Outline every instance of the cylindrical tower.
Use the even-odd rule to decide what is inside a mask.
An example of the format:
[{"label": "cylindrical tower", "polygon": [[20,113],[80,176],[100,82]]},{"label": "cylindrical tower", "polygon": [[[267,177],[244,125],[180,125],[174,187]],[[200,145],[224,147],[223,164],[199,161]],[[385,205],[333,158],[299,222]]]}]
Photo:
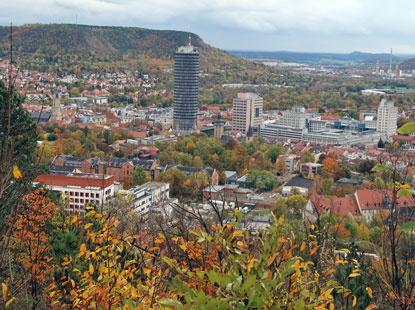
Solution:
[{"label": "cylindrical tower", "polygon": [[188,131],[192,129],[196,129],[197,121],[198,95],[199,73],[199,54],[196,48],[192,46],[189,41],[189,45],[180,47],[175,54],[174,75],[174,114],[173,119],[174,129],[178,131]]}]

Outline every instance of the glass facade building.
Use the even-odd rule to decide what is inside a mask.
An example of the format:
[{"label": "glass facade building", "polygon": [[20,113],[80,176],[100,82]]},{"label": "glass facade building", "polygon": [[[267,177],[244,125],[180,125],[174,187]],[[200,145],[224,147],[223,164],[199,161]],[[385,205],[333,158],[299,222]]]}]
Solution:
[{"label": "glass facade building", "polygon": [[199,76],[199,54],[196,48],[189,44],[190,45],[179,47],[174,57],[175,61],[174,66],[174,107],[173,122],[174,130],[179,131],[188,131],[196,128],[197,124],[198,92]]}]

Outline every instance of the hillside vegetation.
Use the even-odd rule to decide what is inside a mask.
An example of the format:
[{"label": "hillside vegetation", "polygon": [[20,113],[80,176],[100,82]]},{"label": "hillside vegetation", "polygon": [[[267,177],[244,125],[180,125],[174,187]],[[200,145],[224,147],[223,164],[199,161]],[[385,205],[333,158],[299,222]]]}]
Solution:
[{"label": "hillside vegetation", "polygon": [[[63,24],[33,24],[13,28],[13,44],[17,61],[22,68],[61,73],[105,72],[121,70],[140,70],[150,72],[159,71],[171,66],[174,53],[178,46],[187,44],[189,33],[180,31],[162,30],[153,30],[141,28],[125,27],[109,27]],[[198,36],[191,33],[192,45],[198,47],[201,55],[201,70],[208,71],[219,67],[224,70],[231,67],[233,63],[256,65],[251,62],[240,59],[207,44]],[[9,55],[9,27],[0,27],[0,56],[7,59]]]}]

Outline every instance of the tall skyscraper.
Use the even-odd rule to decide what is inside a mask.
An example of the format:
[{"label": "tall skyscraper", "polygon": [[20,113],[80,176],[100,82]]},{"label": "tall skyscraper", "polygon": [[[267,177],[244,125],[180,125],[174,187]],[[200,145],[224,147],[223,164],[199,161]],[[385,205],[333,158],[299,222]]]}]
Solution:
[{"label": "tall skyscraper", "polygon": [[199,54],[196,48],[191,45],[190,36],[188,46],[179,47],[174,56],[175,61],[174,68],[174,104],[173,125],[175,130],[180,131],[188,131],[192,129],[196,129],[197,123],[198,94],[199,72]]},{"label": "tall skyscraper", "polygon": [[378,108],[377,117],[377,131],[386,134],[384,135],[388,138],[396,133],[397,127],[398,112],[398,108],[394,106],[394,101],[383,98],[380,103]]},{"label": "tall skyscraper", "polygon": [[263,103],[263,98],[253,93],[238,93],[236,97],[233,99],[232,122],[232,129],[238,131],[242,133],[247,134],[251,129],[260,125],[262,121]]}]

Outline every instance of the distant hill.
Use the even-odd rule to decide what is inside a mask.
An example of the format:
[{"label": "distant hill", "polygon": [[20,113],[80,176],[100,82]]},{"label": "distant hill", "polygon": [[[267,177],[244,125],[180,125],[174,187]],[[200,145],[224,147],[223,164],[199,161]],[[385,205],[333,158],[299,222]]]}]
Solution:
[{"label": "distant hill", "polygon": [[[359,52],[356,51],[348,54],[332,53],[313,53],[299,52],[277,51],[273,52],[263,51],[233,51],[229,51],[230,54],[248,59],[263,59],[280,60],[286,62],[311,63],[323,63],[354,62],[358,63],[375,64],[378,59],[382,63],[389,63],[390,54],[385,53],[375,54]],[[393,62],[395,63],[404,59],[400,56],[393,56]]]},{"label": "distant hill", "polygon": [[[110,27],[64,24],[33,24],[13,28],[13,40],[16,60],[22,68],[49,71],[70,73],[127,70],[139,69],[149,72],[160,71],[167,66],[171,66],[175,50],[179,46],[187,44],[189,33],[180,31],[162,30],[153,30],[141,28],[125,27]],[[227,62],[248,63],[207,44],[197,35],[191,33],[192,45],[199,48],[201,56],[201,69],[210,69],[220,67]],[[0,27],[0,57],[9,59],[9,27]]]},{"label": "distant hill", "polygon": [[415,58],[411,58],[406,60],[399,64],[399,68],[403,70],[415,70]]}]

